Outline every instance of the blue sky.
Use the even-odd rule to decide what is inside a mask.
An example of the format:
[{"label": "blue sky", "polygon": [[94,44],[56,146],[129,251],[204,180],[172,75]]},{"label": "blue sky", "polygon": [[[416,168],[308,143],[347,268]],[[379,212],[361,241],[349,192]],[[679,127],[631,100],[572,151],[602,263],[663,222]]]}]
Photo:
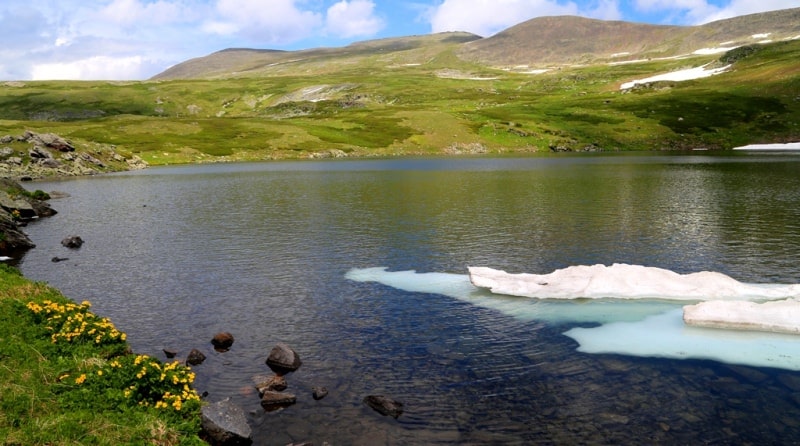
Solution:
[{"label": "blue sky", "polygon": [[135,80],[146,79],[177,63],[230,47],[295,50],[308,48],[343,46],[355,41],[447,31],[466,31],[487,37],[523,21],[539,16],[576,15],[593,18],[663,24],[694,25],[741,15],[800,6],[800,0],[325,0],[4,0],[0,6],[0,80],[94,79],[113,80]]}]

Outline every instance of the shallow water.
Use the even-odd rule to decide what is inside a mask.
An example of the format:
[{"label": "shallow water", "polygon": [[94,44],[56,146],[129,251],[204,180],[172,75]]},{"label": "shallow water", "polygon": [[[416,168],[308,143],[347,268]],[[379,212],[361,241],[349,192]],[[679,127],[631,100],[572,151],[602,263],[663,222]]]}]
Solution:
[{"label": "shallow water", "polygon": [[[161,348],[204,350],[209,359],[196,368],[198,389],[214,401],[229,397],[247,409],[257,445],[307,441],[341,444],[577,444],[730,443],[786,444],[800,441],[800,374],[789,370],[724,364],[712,361],[648,358],[582,353],[564,331],[595,324],[517,318],[500,311],[437,293],[405,291],[379,283],[348,280],[351,269],[385,267],[389,270],[465,274],[467,266],[487,266],[512,272],[546,273],[571,265],[618,262],[659,267],[679,272],[718,271],[745,282],[800,283],[800,156],[788,154],[682,155],[639,154],[516,158],[424,159],[262,163],[153,168],[145,171],[28,185],[32,188],[69,192],[70,197],[51,201],[58,214],[26,228],[36,245],[19,265],[28,278],[50,282],[75,300],[91,300],[94,310],[127,332],[135,350],[162,358]],[[250,376],[270,371],[263,362],[275,342],[287,342],[301,355],[304,365],[287,379],[299,402],[281,412],[263,412]],[[384,393],[405,403],[405,413],[397,420],[377,414],[362,403],[364,395]],[[230,352],[215,353],[208,342],[217,331],[231,331],[237,339]],[[71,233],[87,241],[80,250],[65,250],[59,241]],[[311,399],[312,386],[326,386],[331,394],[320,402]],[[53,256],[70,260],[52,264]]]}]

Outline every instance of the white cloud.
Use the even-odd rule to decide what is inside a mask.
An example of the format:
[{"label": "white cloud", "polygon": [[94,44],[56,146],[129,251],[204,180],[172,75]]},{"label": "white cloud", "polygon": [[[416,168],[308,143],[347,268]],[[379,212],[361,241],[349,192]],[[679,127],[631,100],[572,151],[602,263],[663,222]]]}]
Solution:
[{"label": "white cloud", "polygon": [[465,31],[484,36],[490,36],[509,27],[534,17],[553,15],[577,15],[579,11],[575,3],[560,4],[553,0],[444,0],[439,6],[435,7],[431,16],[432,32],[457,31]]},{"label": "white cloud", "polygon": [[159,24],[173,23],[181,20],[189,14],[190,9],[185,7],[179,2],[172,2],[160,0],[155,2],[143,2],[139,0],[114,0],[99,11],[100,18],[122,26],[129,26],[137,24],[144,24],[148,25]]},{"label": "white cloud", "polygon": [[326,24],[325,30],[329,33],[342,38],[348,38],[360,36],[372,36],[385,27],[385,22],[374,14],[375,5],[373,1],[369,0],[341,0],[327,9]]},{"label": "white cloud", "polygon": [[122,80],[141,79],[150,68],[151,62],[146,60],[139,56],[125,57],[98,56],[74,61],[58,63],[44,63],[36,64],[31,67],[31,80]]},{"label": "white cloud", "polygon": [[204,25],[203,29],[208,32],[224,35],[237,35],[245,37],[254,42],[265,44],[281,44],[299,40],[311,35],[322,26],[322,15],[310,10],[302,10],[297,0],[271,0],[267,2],[260,0],[218,0],[216,4],[216,12],[220,15],[218,19],[209,21]]}]

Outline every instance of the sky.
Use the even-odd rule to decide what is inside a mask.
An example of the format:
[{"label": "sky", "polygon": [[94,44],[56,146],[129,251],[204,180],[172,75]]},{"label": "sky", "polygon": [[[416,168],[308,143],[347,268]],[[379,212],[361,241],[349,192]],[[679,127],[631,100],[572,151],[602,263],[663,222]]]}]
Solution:
[{"label": "sky", "polygon": [[356,41],[453,31],[464,31],[488,37],[514,25],[539,16],[574,15],[598,19],[674,25],[696,25],[736,16],[800,6],[799,0],[242,0],[3,0],[0,4],[0,81],[19,80],[145,80],[177,63],[228,48],[247,48],[293,50],[323,47],[340,47]]}]

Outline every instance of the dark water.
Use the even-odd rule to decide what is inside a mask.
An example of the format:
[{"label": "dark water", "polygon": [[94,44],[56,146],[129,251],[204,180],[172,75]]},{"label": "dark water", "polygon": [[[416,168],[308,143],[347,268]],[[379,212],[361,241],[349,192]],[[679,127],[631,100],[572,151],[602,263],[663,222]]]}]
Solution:
[{"label": "dark water", "polygon": [[[405,292],[377,284],[348,281],[344,276],[352,268],[384,266],[389,269],[465,273],[467,265],[488,266],[513,272],[545,273],[570,265],[620,262],[667,268],[681,273],[705,270],[719,271],[746,282],[800,283],[800,155],[742,154],[724,156],[639,154],[481,159],[433,159],[306,162],[171,167],[100,177],[31,184],[31,188],[68,192],[70,197],[51,201],[60,214],[28,226],[27,231],[37,245],[19,265],[27,277],[48,282],[76,300],[90,300],[96,313],[110,317],[128,336],[135,350],[162,358],[161,348],[204,350],[209,360],[196,368],[198,389],[212,401],[230,397],[248,411],[256,444],[275,445],[306,441],[335,444],[800,444],[800,372],[699,361],[581,354],[563,333],[567,327],[517,319],[441,295]],[[263,362],[272,346],[282,340],[302,355],[303,367],[287,377],[298,404],[277,412],[263,412],[250,376],[270,371]],[[367,394],[387,394],[405,403],[405,413],[397,420],[379,415],[361,402]],[[227,353],[215,353],[208,342],[217,331],[232,331],[237,341]],[[62,248],[59,240],[74,233],[87,242],[76,252]],[[320,402],[311,399],[312,386],[326,386],[331,394]],[[54,257],[69,257],[68,262],[52,263]]]}]

